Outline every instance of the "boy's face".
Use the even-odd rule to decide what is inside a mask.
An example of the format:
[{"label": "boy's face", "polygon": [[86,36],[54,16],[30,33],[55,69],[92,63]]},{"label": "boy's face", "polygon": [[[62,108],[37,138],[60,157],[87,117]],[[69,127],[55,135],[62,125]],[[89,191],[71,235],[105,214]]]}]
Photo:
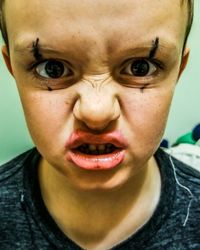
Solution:
[{"label": "boy's face", "polygon": [[[120,185],[138,174],[145,167],[158,146],[162,136],[175,86],[181,70],[184,66],[188,54],[184,55],[181,65],[181,58],[186,22],[186,8],[181,8],[180,1],[158,0],[151,1],[147,0],[108,0],[102,1],[78,0],[74,1],[64,0],[37,0],[33,1],[21,0],[6,1],[5,11],[10,50],[10,59],[3,50],[8,64],[16,80],[23,106],[28,126],[34,142],[45,159],[68,178],[69,182],[82,187],[88,186],[110,188]],[[88,171],[79,166],[69,157],[71,136],[78,136],[77,131],[82,131],[94,134],[100,134],[114,132],[118,139],[124,141],[123,156],[118,164],[108,170],[102,170],[103,166],[99,165],[101,171]],[[92,156],[94,161],[99,156]],[[95,144],[94,137],[91,144]],[[50,63],[44,61],[51,59]]]}]

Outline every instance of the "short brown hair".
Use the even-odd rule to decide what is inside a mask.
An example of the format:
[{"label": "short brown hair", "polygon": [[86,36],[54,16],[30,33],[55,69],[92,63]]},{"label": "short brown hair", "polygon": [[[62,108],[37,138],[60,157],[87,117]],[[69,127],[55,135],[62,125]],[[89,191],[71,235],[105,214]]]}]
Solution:
[{"label": "short brown hair", "polygon": [[[186,30],[184,45],[184,48],[187,42],[188,36],[189,36],[193,21],[194,11],[194,0],[186,0],[181,0],[181,4],[183,4],[187,1],[188,9],[188,20]],[[5,0],[0,0],[0,27],[2,36],[5,43],[8,48],[9,48],[9,44],[8,35],[7,33],[5,20],[4,15],[4,9],[3,11]]]}]

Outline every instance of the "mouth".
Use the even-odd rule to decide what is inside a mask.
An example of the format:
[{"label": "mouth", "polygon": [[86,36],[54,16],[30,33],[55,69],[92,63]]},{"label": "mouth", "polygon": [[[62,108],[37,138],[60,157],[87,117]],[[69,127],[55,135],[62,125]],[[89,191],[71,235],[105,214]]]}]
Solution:
[{"label": "mouth", "polygon": [[82,132],[80,136],[80,132],[77,136],[73,137],[69,140],[68,147],[69,149],[67,155],[67,160],[73,163],[77,166],[83,169],[90,170],[105,170],[112,169],[116,167],[121,163],[122,163],[125,157],[125,142],[121,139],[120,139],[119,135],[116,135],[116,132],[111,134],[97,135],[86,134]]}]

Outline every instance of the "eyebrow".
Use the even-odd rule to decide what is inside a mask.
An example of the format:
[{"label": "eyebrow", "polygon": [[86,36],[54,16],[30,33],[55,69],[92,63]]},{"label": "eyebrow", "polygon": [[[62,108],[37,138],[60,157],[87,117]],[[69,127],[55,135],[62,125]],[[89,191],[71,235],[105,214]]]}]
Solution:
[{"label": "eyebrow", "polygon": [[[173,52],[178,51],[177,45],[172,41],[167,41],[163,40],[161,44],[159,37],[154,38],[156,39],[151,40],[151,42],[143,42],[140,44],[138,44],[134,47],[132,47],[121,49],[115,53],[124,55],[125,53],[127,56],[135,53],[139,53],[143,51],[149,51],[148,57],[151,59],[153,58],[158,50],[161,49],[163,52],[168,50],[169,51]],[[33,55],[34,57],[37,61],[43,59],[42,53],[46,54],[59,55],[63,55],[63,53],[67,53],[67,51],[58,50],[57,48],[52,47],[48,44],[46,44],[40,43],[40,39],[36,37],[35,41],[30,41],[24,42],[26,41],[16,43],[14,47],[14,51],[21,54],[27,54],[27,52]]]},{"label": "eyebrow", "polygon": [[157,49],[158,51],[159,43],[159,39],[157,36],[156,39],[152,41],[152,47],[149,54],[149,58],[151,59],[155,56]]},{"label": "eyebrow", "polygon": [[38,60],[42,58],[42,53],[63,54],[61,53],[63,52],[58,50],[54,48],[53,48],[47,44],[41,44],[39,38],[37,38],[33,41],[34,40],[27,42],[23,41],[23,42],[16,43],[14,47],[14,51],[21,54],[26,54],[27,52],[33,55]]},{"label": "eyebrow", "polygon": [[39,50],[39,38],[37,38],[35,42],[32,43],[32,47],[31,51],[33,54],[33,55],[37,61],[41,60],[43,58]]}]

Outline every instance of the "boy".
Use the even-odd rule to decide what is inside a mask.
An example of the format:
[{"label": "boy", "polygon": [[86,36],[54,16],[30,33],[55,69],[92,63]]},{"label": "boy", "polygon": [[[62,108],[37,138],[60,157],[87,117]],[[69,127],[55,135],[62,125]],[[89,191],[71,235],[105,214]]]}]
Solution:
[{"label": "boy", "polygon": [[192,5],[191,1],[145,0],[96,1],[40,0],[33,1],[19,0],[3,0],[2,5],[2,29],[6,44],[2,49],[3,56],[10,72],[16,80],[28,127],[36,147],[1,167],[1,207],[0,244],[3,249],[89,249],[96,250],[117,249],[200,249],[199,219],[200,215],[200,182],[198,173],[172,158],[157,148],[162,137],[176,83],[187,63],[189,51],[185,45],[192,18]]}]

